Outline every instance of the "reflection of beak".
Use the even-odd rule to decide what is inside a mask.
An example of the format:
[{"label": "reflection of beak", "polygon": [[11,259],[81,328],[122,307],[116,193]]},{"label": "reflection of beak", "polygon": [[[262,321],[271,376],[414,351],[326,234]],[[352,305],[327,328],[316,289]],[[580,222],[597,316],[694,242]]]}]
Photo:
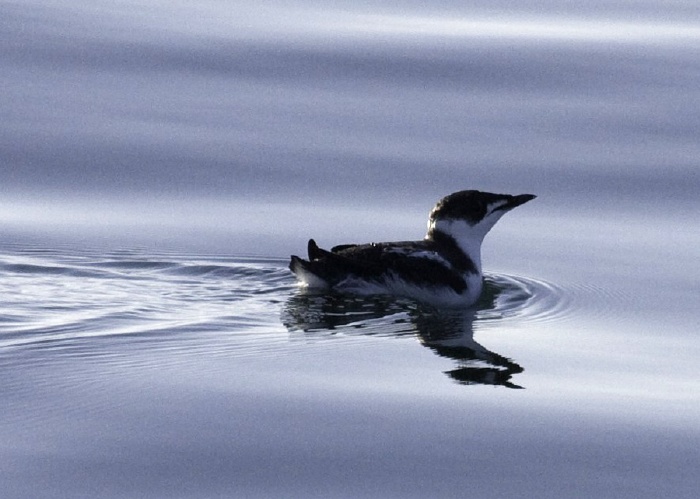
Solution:
[{"label": "reflection of beak", "polygon": [[485,385],[501,385],[513,389],[523,389],[523,387],[515,384],[510,381],[512,375],[523,371],[521,367],[519,371],[513,371],[474,367],[464,366],[445,373],[459,384],[470,385],[480,384]]}]

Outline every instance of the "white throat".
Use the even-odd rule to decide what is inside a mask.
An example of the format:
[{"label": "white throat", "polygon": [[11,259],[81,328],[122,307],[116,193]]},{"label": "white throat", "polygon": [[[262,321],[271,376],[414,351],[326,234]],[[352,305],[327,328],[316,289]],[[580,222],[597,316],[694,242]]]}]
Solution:
[{"label": "white throat", "polygon": [[479,274],[482,275],[481,252],[481,247],[484,237],[491,227],[480,224],[472,226],[463,220],[445,219],[430,221],[428,227],[428,236],[434,231],[438,231],[443,233],[452,237],[459,247],[473,262]]}]

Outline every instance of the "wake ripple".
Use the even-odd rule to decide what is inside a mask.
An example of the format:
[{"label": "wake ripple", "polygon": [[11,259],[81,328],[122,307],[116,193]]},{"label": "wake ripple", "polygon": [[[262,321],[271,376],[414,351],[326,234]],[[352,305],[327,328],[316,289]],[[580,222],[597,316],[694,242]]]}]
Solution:
[{"label": "wake ripple", "polygon": [[84,359],[96,358],[128,364],[135,358],[127,353],[145,348],[167,352],[172,362],[195,351],[208,356],[276,355],[301,333],[304,338],[329,336],[364,337],[415,337],[438,354],[457,359],[460,371],[452,374],[463,381],[482,369],[471,364],[488,362],[494,370],[514,376],[520,367],[474,342],[473,329],[476,323],[495,325],[508,321],[535,322],[564,321],[574,313],[574,294],[552,283],[521,276],[490,274],[485,277],[485,292],[474,308],[450,315],[406,299],[311,294],[300,291],[288,270],[286,259],[168,254],[128,251],[107,253],[60,250],[11,251],[0,255],[0,356],[18,362],[41,362],[41,358]]},{"label": "wake ripple", "polygon": [[245,335],[254,335],[259,330],[283,332],[278,320],[279,303],[284,301],[294,286],[284,261],[276,259],[215,256],[209,257],[171,254],[155,255],[131,250],[107,255],[86,251],[24,250],[0,254],[0,295],[3,299],[0,309],[0,355],[21,349],[65,354],[69,351],[81,355],[109,355],[114,346],[147,341],[152,348],[194,349],[209,348],[227,338],[233,348]]}]

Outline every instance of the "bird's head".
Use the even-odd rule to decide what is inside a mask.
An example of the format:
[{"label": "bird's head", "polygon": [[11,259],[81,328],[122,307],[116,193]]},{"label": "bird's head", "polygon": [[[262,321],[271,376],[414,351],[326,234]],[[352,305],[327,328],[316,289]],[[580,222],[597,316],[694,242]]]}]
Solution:
[{"label": "bird's head", "polygon": [[537,197],[531,194],[512,195],[488,193],[475,190],[465,190],[448,195],[439,201],[430,213],[426,238],[435,238],[435,233],[439,232],[450,237],[471,257],[479,257],[474,253],[479,251],[482,242],[485,236],[500,218],[509,211]]}]

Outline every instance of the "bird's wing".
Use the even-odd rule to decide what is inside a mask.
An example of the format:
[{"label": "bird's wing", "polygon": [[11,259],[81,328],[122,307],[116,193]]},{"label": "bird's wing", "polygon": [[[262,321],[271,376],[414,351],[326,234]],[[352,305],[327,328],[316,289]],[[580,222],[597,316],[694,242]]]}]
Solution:
[{"label": "bird's wing", "polygon": [[349,273],[365,279],[378,279],[384,277],[387,272],[393,272],[405,280],[421,286],[451,286],[458,294],[466,289],[466,283],[461,273],[455,271],[450,263],[433,250],[429,242],[423,241],[415,242],[377,243],[358,245],[344,245],[340,247],[336,247],[318,261],[343,269],[344,273]]},{"label": "bird's wing", "polygon": [[355,244],[343,244],[341,245],[337,245],[331,248],[331,252],[335,253],[355,247],[359,246],[361,245]]}]

